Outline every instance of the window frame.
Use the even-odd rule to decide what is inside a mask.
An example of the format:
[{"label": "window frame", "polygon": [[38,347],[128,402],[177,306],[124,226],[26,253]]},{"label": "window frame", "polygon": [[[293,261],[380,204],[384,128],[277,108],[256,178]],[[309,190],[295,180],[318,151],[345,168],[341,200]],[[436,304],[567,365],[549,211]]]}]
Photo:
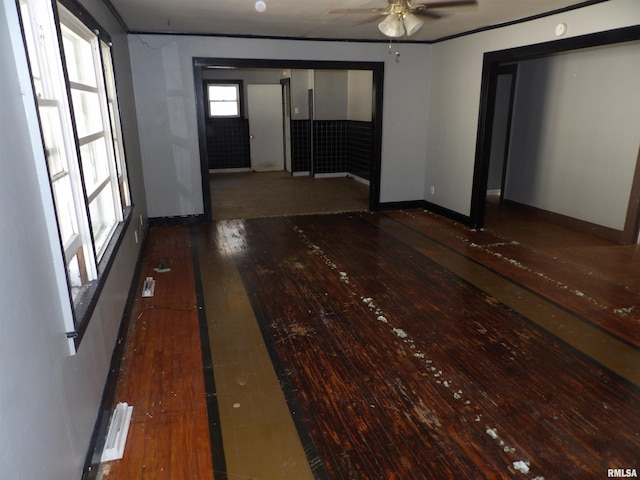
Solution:
[{"label": "window frame", "polygon": [[[59,246],[65,269],[67,292],[61,293],[61,301],[69,303],[69,308],[64,307],[66,333],[71,354],[75,353],[86,330],[132,217],[133,207],[128,179],[125,148],[119,109],[111,40],[109,36],[84,8],[71,0],[17,0],[24,47],[29,67],[36,110],[53,208],[55,212]],[[67,61],[64,40],[70,38],[69,32],[77,36],[89,46],[90,57],[84,63],[95,75],[95,88],[71,80]],[[90,91],[98,96],[99,114],[92,111],[88,114],[97,121],[101,131],[79,136],[76,116],[78,104],[74,104],[73,90]],[[89,193],[85,175],[81,150],[84,145],[102,139],[103,148],[100,155],[107,172],[106,176]],[[109,218],[103,241],[97,236],[90,206],[105,190],[110,192],[112,214]],[[56,196],[56,183],[68,178],[74,207],[73,214],[62,212]],[[71,219],[72,235],[63,235],[61,221]],[[59,128],[44,114],[50,108],[60,119]],[[60,143],[52,148],[50,130],[60,130],[56,134]],[[58,163],[52,166],[51,153],[61,153]],[[76,272],[72,262],[80,264]],[[79,280],[75,276],[80,278],[80,287],[73,286]],[[48,84],[54,85],[53,91]]]},{"label": "window frame", "polygon": [[[204,89],[206,101],[206,114],[208,119],[223,119],[244,118],[244,89],[242,80],[218,80],[206,79]],[[211,100],[209,92],[209,86],[224,86],[235,87],[237,92],[237,99],[234,103],[237,105],[238,113],[234,115],[213,115],[211,109],[211,104],[215,102],[224,102],[221,100]]]}]

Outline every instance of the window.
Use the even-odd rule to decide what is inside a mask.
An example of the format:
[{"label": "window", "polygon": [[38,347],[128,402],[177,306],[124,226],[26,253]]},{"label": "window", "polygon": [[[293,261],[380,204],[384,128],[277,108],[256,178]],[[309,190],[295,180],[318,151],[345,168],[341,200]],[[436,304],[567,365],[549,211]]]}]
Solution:
[{"label": "window", "polygon": [[211,83],[207,84],[207,95],[209,108],[208,112],[210,117],[241,117],[241,92],[240,94],[241,83],[233,83],[217,84]]},{"label": "window", "polygon": [[[31,70],[57,223],[66,266],[70,297],[74,307],[76,330],[84,314],[78,310],[84,308],[95,291],[117,229],[121,227],[130,206],[130,201],[109,39],[96,25],[88,26],[62,4],[57,3],[57,18],[50,0],[19,0],[21,21]],[[93,21],[83,12],[84,21]]]}]

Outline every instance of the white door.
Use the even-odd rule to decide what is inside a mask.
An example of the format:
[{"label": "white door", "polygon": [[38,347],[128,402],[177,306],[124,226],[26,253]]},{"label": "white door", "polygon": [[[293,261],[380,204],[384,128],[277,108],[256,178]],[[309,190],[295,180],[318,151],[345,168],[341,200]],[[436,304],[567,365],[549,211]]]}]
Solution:
[{"label": "white door", "polygon": [[250,137],[251,165],[252,170],[259,172],[284,170],[283,126],[282,85],[248,84],[247,89],[247,101]]}]

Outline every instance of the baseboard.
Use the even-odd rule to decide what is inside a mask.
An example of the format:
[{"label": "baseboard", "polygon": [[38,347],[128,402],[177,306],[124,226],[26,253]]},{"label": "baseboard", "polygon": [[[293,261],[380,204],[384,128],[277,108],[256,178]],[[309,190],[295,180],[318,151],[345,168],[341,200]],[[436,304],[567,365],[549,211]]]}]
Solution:
[{"label": "baseboard", "polygon": [[334,172],[330,173],[318,173],[314,174],[314,178],[320,178],[318,179],[327,178],[343,178],[348,176],[347,172]]},{"label": "baseboard", "polygon": [[175,216],[169,217],[153,217],[148,219],[150,226],[160,226],[158,227],[167,226],[192,225],[205,223],[209,223],[206,219],[205,214],[200,214],[196,215]]},{"label": "baseboard", "polygon": [[380,202],[378,210],[381,211],[385,211],[406,209],[425,208],[425,200],[415,200],[413,201],[407,201],[385,202]]},{"label": "baseboard", "polygon": [[473,228],[472,222],[470,216],[465,215],[442,206],[424,200],[424,208],[430,212],[440,215],[454,221],[462,224],[470,228]]},{"label": "baseboard", "polygon": [[109,371],[103,391],[100,407],[88,449],[81,480],[96,480],[109,426],[111,415],[115,406],[116,390],[133,309],[138,293],[138,283],[142,268],[143,253],[146,249],[149,225],[144,231],[133,275],[114,348],[112,353]]},{"label": "baseboard", "polygon": [[503,199],[502,204],[510,208],[521,211],[539,218],[547,222],[570,228],[577,231],[596,236],[619,243],[624,243],[624,231],[603,226],[561,214],[542,209],[515,201],[506,199]]},{"label": "baseboard", "polygon": [[471,225],[470,217],[464,215],[441,206],[432,203],[425,200],[415,200],[411,201],[389,202],[381,203],[379,210],[382,211],[406,209],[423,209],[442,216],[467,226]]},{"label": "baseboard", "polygon": [[220,169],[209,169],[209,173],[211,174],[226,173],[245,173],[252,172],[252,168],[224,168]]},{"label": "baseboard", "polygon": [[347,177],[352,179],[367,186],[370,186],[370,181],[364,178],[354,174],[348,172]]}]

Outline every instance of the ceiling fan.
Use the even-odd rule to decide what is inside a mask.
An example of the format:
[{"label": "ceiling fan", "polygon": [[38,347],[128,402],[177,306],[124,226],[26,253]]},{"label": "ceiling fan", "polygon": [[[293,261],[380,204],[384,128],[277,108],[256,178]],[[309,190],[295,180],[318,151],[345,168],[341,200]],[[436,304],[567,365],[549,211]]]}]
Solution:
[{"label": "ceiling fan", "polygon": [[382,17],[386,17],[378,25],[379,30],[386,36],[394,38],[400,37],[404,35],[410,36],[419,30],[423,24],[423,20],[419,17],[424,17],[432,19],[439,19],[446,15],[431,10],[454,7],[467,6],[474,6],[478,4],[477,0],[463,0],[437,1],[425,3],[416,3],[410,0],[387,0],[389,4],[386,8],[370,8],[336,9],[330,10],[329,13],[337,13],[341,14],[350,13],[369,13],[373,15],[357,23],[361,24],[374,21]]}]

